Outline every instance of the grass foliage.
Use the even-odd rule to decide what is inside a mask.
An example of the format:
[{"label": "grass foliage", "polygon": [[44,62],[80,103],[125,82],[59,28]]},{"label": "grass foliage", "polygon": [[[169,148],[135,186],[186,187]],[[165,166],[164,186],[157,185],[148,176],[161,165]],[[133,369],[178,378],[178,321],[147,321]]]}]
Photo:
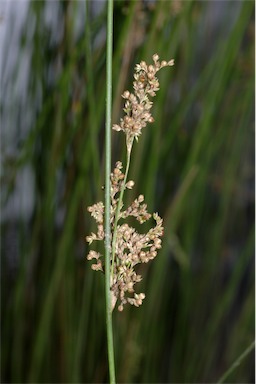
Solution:
[{"label": "grass foliage", "polygon": [[[253,214],[254,140],[253,124],[254,108],[254,3],[250,1],[187,1],[173,0],[152,2],[114,1],[113,94],[113,122],[117,123],[122,111],[121,92],[132,87],[133,65],[142,60],[149,61],[154,53],[158,53],[161,59],[175,59],[175,67],[159,74],[161,88],[155,100],[153,111],[155,123],[146,128],[132,155],[130,177],[137,183],[127,199],[143,193],[151,211],[157,211],[164,219],[165,232],[162,250],[152,264],[143,266],[141,289],[147,295],[140,309],[126,307],[123,313],[113,313],[117,381],[129,383],[139,382],[200,383],[216,382],[251,343],[254,337],[254,218]],[[105,107],[106,15],[105,2],[53,2],[31,1],[13,66],[8,71],[9,43],[6,38],[1,105],[4,129],[2,135],[2,301],[2,382],[23,383],[27,382],[102,383],[108,379],[107,365],[103,276],[92,272],[85,256],[88,252],[84,237],[96,228],[85,207],[103,198],[104,170],[104,112]],[[254,361],[252,352],[228,378],[231,383],[253,383]],[[112,163],[125,156],[125,145],[122,135],[113,133]],[[18,84],[24,72],[24,57],[29,68],[29,77],[22,82],[22,91],[17,95]],[[31,211],[21,210],[25,184]],[[7,216],[7,207],[13,204],[14,196],[18,197],[20,207]],[[25,170],[29,170],[30,178],[26,186]],[[12,36],[12,27],[10,23],[7,36]]]}]

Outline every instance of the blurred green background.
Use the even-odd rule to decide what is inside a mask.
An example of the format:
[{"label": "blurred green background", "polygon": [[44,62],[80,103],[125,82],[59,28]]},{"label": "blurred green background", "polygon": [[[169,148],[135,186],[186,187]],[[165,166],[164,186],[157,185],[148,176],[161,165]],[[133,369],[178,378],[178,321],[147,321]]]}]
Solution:
[{"label": "blurred green background", "polygon": [[[118,383],[214,383],[254,339],[254,1],[187,1],[175,0],[170,1],[114,1],[113,100],[113,122],[117,124],[122,113],[123,100],[120,95],[126,89],[132,89],[133,66],[141,60],[149,62],[155,52],[163,59],[175,59],[175,67],[163,69],[159,74],[161,88],[154,100],[153,114],[155,123],[146,128],[133,151],[130,176],[136,183],[128,199],[144,193],[150,212],[157,211],[164,219],[165,231],[162,251],[154,261],[141,267],[143,278],[138,291],[147,293],[141,308],[126,307],[123,313],[113,313],[117,377]],[[104,282],[102,274],[93,272],[85,257],[89,249],[84,237],[95,229],[95,224],[86,210],[87,206],[103,199],[104,157],[105,66],[106,56],[106,3],[102,1],[10,1],[1,16],[0,27],[3,33],[1,67],[1,163],[2,343],[2,383],[102,383],[108,380],[105,325]],[[251,353],[227,380],[231,383],[254,383],[254,353]],[[125,154],[124,136],[113,131],[112,162],[123,159]]]}]

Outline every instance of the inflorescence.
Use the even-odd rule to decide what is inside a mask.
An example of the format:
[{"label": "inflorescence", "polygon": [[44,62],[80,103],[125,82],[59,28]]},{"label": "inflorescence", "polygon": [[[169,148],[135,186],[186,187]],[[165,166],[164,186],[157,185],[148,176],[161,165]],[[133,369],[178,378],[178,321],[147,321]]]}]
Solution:
[{"label": "inflorescence", "polygon": [[[129,162],[125,174],[122,171],[122,163],[118,161],[111,175],[111,242],[112,246],[111,253],[111,270],[110,285],[112,300],[112,311],[118,301],[118,310],[122,312],[124,304],[128,303],[139,307],[145,297],[144,293],[137,294],[134,289],[134,285],[142,280],[141,275],[137,274],[135,268],[140,263],[146,263],[155,258],[159,249],[161,248],[161,241],[160,237],[163,236],[163,221],[157,213],[152,214],[156,224],[145,234],[140,233],[126,223],[119,223],[129,217],[133,217],[141,224],[149,220],[152,215],[147,212],[147,206],[144,202],[144,195],[139,195],[125,210],[122,201],[124,191],[127,189],[132,189],[135,183],[132,180],[126,181],[129,166]],[[135,70],[133,86],[134,92],[125,91],[122,96],[125,100],[125,104],[124,108],[125,116],[120,119],[120,124],[113,125],[113,129],[117,131],[123,131],[126,137],[127,153],[129,159],[134,138],[137,140],[146,124],[154,121],[150,111],[153,103],[149,100],[148,96],[154,97],[159,88],[159,84],[156,74],[160,69],[166,66],[172,66],[174,61],[159,61],[159,57],[156,53],[153,57],[154,65],[148,65],[143,61],[135,66]],[[87,208],[88,210],[97,223],[97,233],[93,233],[85,238],[90,245],[93,241],[100,240],[105,240],[104,224],[104,205],[101,201]],[[98,271],[105,272],[103,255],[91,249],[86,259],[93,260],[92,269]]]},{"label": "inflorescence", "polygon": [[130,93],[129,91],[125,91],[122,96],[125,100],[125,105],[124,109],[125,117],[120,119],[120,124],[114,124],[113,129],[117,131],[123,131],[126,136],[127,149],[130,150],[134,138],[138,140],[138,138],[141,134],[141,130],[145,127],[147,123],[152,123],[154,120],[150,112],[153,102],[149,100],[148,96],[154,97],[159,89],[159,82],[156,76],[156,74],[161,68],[174,65],[174,60],[170,60],[169,62],[163,61],[159,62],[159,56],[154,53],[153,58],[154,64],[148,65],[143,60],[140,64],[136,64],[133,85],[134,93]]}]

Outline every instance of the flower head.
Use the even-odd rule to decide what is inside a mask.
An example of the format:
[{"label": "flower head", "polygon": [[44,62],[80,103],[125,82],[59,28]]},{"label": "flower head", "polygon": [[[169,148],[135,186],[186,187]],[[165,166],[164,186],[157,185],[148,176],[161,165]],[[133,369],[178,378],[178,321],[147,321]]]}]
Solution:
[{"label": "flower head", "polygon": [[[137,231],[126,223],[121,224],[117,226],[117,231],[115,247],[115,259],[111,254],[111,263],[114,263],[111,281],[112,307],[114,308],[117,301],[119,301],[118,311],[123,311],[123,306],[127,303],[137,306],[142,305],[142,300],[146,297],[144,293],[137,294],[134,289],[134,285],[143,278],[136,273],[136,266],[141,263],[146,263],[155,258],[159,249],[161,248],[161,240],[160,238],[163,234],[163,221],[156,212],[153,216],[156,224],[146,233],[142,234]],[[129,217],[133,217],[141,224],[149,220],[152,215],[147,212],[147,206],[144,202],[144,196],[140,195],[125,209],[121,209],[118,219],[125,219]],[[124,177],[122,170],[122,162],[117,162],[114,170],[111,174],[111,212],[112,234],[117,206]],[[97,233],[93,233],[85,238],[90,245],[93,241],[106,239],[102,223],[104,216],[104,204],[100,202],[88,207],[88,210],[96,221],[98,226]],[[93,260],[92,269],[98,271],[104,271],[104,262],[100,253],[90,249],[87,259]],[[134,182],[130,180],[125,184],[125,188],[130,189],[134,186]]]},{"label": "flower head", "polygon": [[125,104],[123,109],[125,113],[124,117],[120,119],[120,124],[113,124],[113,129],[117,131],[123,131],[126,136],[126,141],[128,150],[131,150],[132,142],[135,137],[136,141],[141,134],[141,130],[149,123],[155,122],[150,112],[153,103],[149,100],[149,96],[154,97],[159,89],[159,82],[156,76],[156,74],[161,68],[174,65],[174,60],[167,61],[159,61],[159,56],[155,53],[153,56],[153,64],[147,65],[145,61],[142,61],[135,66],[135,70],[133,86],[134,93],[130,93],[129,91],[125,91],[122,96],[125,100]]},{"label": "flower head", "polygon": [[[150,111],[153,103],[149,98],[154,96],[159,89],[159,84],[156,74],[162,67],[174,65],[174,60],[159,62],[159,55],[153,54],[153,64],[148,65],[143,61],[136,65],[133,84],[134,94],[126,90],[122,96],[125,100],[124,107],[125,116],[121,119],[119,124],[112,125],[114,130],[124,132],[126,136],[127,156],[127,161],[125,175],[122,171],[123,165],[119,160],[110,176],[111,185],[110,190],[111,203],[110,214],[111,233],[110,237],[111,251],[110,258],[111,268],[110,287],[113,310],[118,301],[118,311],[123,311],[124,305],[128,303],[137,307],[142,304],[145,294],[135,292],[134,285],[143,278],[137,274],[136,268],[138,264],[148,262],[156,257],[158,251],[161,247],[161,237],[163,233],[163,221],[157,213],[152,214],[155,224],[147,233],[140,233],[134,228],[127,224],[119,221],[132,217],[142,224],[149,220],[152,216],[147,210],[147,206],[144,200],[144,195],[139,195],[125,210],[123,204],[123,194],[126,189],[133,189],[134,181],[127,181],[131,151],[134,139],[138,140],[142,130],[147,124],[154,121]],[[97,223],[97,233],[93,233],[85,238],[89,244],[97,240],[102,241],[106,239],[103,225],[105,211],[103,202],[99,202],[87,208]],[[91,250],[87,256],[87,260],[93,260],[92,269],[104,272],[104,260],[99,252]]]}]

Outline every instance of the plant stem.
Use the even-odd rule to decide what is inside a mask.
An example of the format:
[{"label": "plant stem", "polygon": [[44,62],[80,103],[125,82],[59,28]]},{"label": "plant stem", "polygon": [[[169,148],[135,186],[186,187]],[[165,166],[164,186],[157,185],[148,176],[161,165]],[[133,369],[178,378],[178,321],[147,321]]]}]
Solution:
[{"label": "plant stem", "polygon": [[120,211],[122,206],[123,198],[125,187],[126,182],[129,169],[130,165],[130,162],[132,143],[129,151],[127,148],[127,159],[125,175],[120,193],[118,202],[117,209],[115,213],[115,218],[113,231],[112,250],[112,261],[111,276],[113,280],[114,269],[115,255],[116,242],[117,232],[117,224],[119,219]]},{"label": "plant stem", "polygon": [[224,383],[224,382],[229,375],[236,369],[250,352],[254,349],[255,345],[255,341],[253,341],[250,345],[235,361],[231,366],[222,376],[217,383],[218,384]]},{"label": "plant stem", "polygon": [[106,96],[106,114],[105,137],[105,151],[106,155],[105,162],[105,289],[106,311],[106,322],[107,334],[108,356],[109,372],[110,384],[116,384],[115,375],[114,350],[113,341],[112,318],[111,292],[110,289],[110,252],[111,248],[110,241],[111,236],[110,213],[110,183],[111,161],[111,116],[112,94],[112,54],[113,32],[113,0],[108,0],[107,34],[107,46],[106,69],[106,79],[107,83]]}]

